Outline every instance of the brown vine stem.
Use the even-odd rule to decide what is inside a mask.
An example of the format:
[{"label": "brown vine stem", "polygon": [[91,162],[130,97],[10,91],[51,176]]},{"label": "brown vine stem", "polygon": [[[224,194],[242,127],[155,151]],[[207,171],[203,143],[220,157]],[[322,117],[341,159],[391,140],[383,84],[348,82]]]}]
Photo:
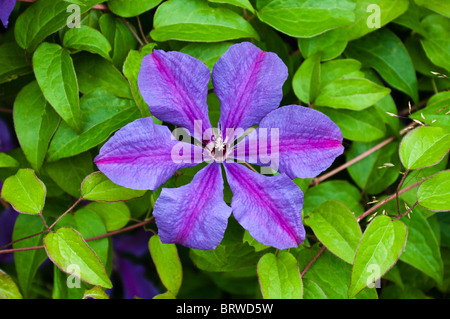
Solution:
[{"label": "brown vine stem", "polygon": [[[377,210],[380,207],[391,200],[408,191],[420,185],[425,179],[424,179],[405,188],[393,194],[377,204],[365,212],[360,216],[357,219],[358,223],[359,222],[366,217]],[[327,247],[323,246],[308,264],[302,272],[301,276],[302,278],[305,274]],[[397,219],[398,219],[406,215],[413,210],[413,208],[419,203],[417,202],[403,214],[398,216]]]},{"label": "brown vine stem", "polygon": [[12,109],[0,108],[0,112],[7,113],[8,113],[12,114],[13,112],[13,110]]},{"label": "brown vine stem", "polygon": [[84,198],[79,198],[72,206],[61,215],[60,215],[54,223],[49,227],[48,226],[48,231],[50,231],[64,216],[75,208],[83,199]]},{"label": "brown vine stem", "polygon": [[302,279],[303,277],[309,269],[315,262],[318,258],[323,252],[326,248],[326,246],[322,246],[322,247],[318,252],[302,271],[301,275]]},{"label": "brown vine stem", "polygon": [[[114,235],[122,233],[145,225],[150,223],[154,221],[154,217],[152,217],[148,219],[141,222],[137,224],[132,225],[115,231],[109,232],[105,234],[85,239],[86,242],[92,241],[104,238],[110,237]],[[32,247],[28,247],[12,249],[8,249],[0,250],[0,254],[4,254],[17,252],[35,250],[44,249],[44,246],[34,246]],[[43,232],[39,233],[42,234]]]},{"label": "brown vine stem", "polygon": [[125,18],[122,18],[122,20],[126,25],[130,31],[139,43],[141,47],[144,46],[144,42],[140,39],[139,35],[136,33],[134,29],[130,24]]},{"label": "brown vine stem", "polygon": [[[393,136],[381,142],[365,152],[361,154],[349,161],[340,166],[335,169],[312,180],[311,185],[313,186],[318,184],[322,182],[332,176],[345,169],[368,156],[382,148],[396,139],[397,139],[397,136]],[[400,135],[404,134],[419,124],[413,121],[412,123],[400,131]]]},{"label": "brown vine stem", "polygon": [[411,185],[391,195],[385,199],[381,201],[365,212],[357,218],[358,223],[359,222],[366,217],[377,210],[378,208],[382,206],[386,203],[404,193],[418,186],[424,181],[427,179],[424,179]]}]

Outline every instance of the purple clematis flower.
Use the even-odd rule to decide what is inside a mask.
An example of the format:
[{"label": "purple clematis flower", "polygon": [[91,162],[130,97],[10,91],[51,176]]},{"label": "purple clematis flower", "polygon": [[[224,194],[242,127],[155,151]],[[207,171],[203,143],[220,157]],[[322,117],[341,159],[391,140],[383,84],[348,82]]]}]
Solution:
[{"label": "purple clematis flower", "polygon": [[[330,166],[343,151],[341,131],[328,117],[317,111],[297,105],[291,105],[278,108],[282,98],[282,87],[288,75],[287,67],[276,54],[262,51],[251,43],[245,42],[231,46],[215,65],[211,74],[215,92],[221,103],[221,113],[217,130],[213,130],[208,117],[207,94],[211,73],[207,66],[197,59],[182,53],[157,50],[144,57],[138,79],[139,88],[153,115],[160,120],[183,128],[200,143],[193,145],[175,139],[167,127],[155,124],[151,118],[138,119],[119,130],[101,149],[95,161],[99,169],[115,183],[129,188],[155,190],[172,176],[179,169],[196,165],[203,161],[209,163],[195,175],[191,183],[178,188],[163,188],[153,211],[161,240],[166,243],[178,243],[188,247],[207,250],[214,249],[222,240],[231,212],[239,223],[259,242],[281,249],[296,247],[304,240],[305,234],[301,213],[303,202],[303,195],[299,187],[291,180],[296,177],[312,178]],[[235,161],[245,161],[277,169],[280,174],[270,177],[255,172]],[[223,164],[233,196],[230,208],[223,200],[224,187],[221,164]],[[260,127],[247,135],[243,133],[256,124]],[[276,160],[267,162],[265,156]],[[263,144],[269,147],[270,151],[264,150]]]},{"label": "purple clematis flower", "polygon": [[[151,299],[160,292],[152,281],[146,278],[145,274],[147,269],[143,264],[134,262],[128,259],[126,254],[131,254],[136,257],[141,257],[144,255],[148,254],[148,242],[150,237],[150,233],[140,230],[132,234],[113,237],[114,253],[114,269],[119,274],[123,293],[123,299],[132,299],[136,296],[143,299]],[[117,288],[115,284],[113,289]]]},{"label": "purple clematis flower", "polygon": [[16,1],[17,0],[0,0],[0,19],[6,29],[8,26],[8,20],[10,15],[14,8]]}]

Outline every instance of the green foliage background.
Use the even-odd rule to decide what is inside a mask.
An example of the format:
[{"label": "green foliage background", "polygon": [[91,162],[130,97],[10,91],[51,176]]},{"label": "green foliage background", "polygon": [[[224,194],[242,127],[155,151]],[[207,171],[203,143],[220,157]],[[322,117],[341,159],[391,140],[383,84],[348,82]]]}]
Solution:
[{"label": "green foliage background", "polygon": [[[21,212],[14,227],[13,240],[41,233],[2,249],[15,249],[13,264],[0,264],[0,298],[107,298],[103,290],[111,287],[113,245],[111,232],[125,232],[130,225],[142,223],[148,231],[158,232],[151,218],[152,207],[160,192],[134,191],[115,185],[94,167],[93,160],[99,149],[112,133],[137,118],[151,115],[138,90],[137,79],[141,59],[154,48],[180,51],[201,59],[210,69],[233,42],[250,41],[264,50],[277,53],[289,69],[282,105],[299,104],[312,107],[328,115],[343,131],[345,152],[328,171],[334,172],[312,180],[294,180],[305,194],[303,218],[309,236],[298,248],[282,251],[258,243],[231,218],[224,240],[215,251],[202,251],[161,243],[158,236],[152,236],[145,262],[150,277],[160,288],[160,298],[445,298],[450,288],[450,187],[447,155],[450,144],[450,2],[446,0],[154,0],[39,0],[34,3],[17,2],[8,29],[2,31],[0,42],[0,115],[14,127],[20,147],[0,155],[0,181],[4,182],[1,195],[2,203]],[[73,263],[81,265],[82,288],[67,289],[65,274]],[[177,187],[188,183],[200,167],[181,170],[162,187]],[[219,101],[211,89],[208,99],[211,122],[218,123]],[[75,22],[71,4],[75,4],[81,13],[80,28],[68,28],[67,22]],[[23,247],[43,246],[45,250],[16,251]],[[225,201],[231,202],[231,190],[225,188]],[[39,268],[48,255],[52,262]],[[376,288],[367,287],[380,277]],[[44,222],[53,229],[47,234]]]}]

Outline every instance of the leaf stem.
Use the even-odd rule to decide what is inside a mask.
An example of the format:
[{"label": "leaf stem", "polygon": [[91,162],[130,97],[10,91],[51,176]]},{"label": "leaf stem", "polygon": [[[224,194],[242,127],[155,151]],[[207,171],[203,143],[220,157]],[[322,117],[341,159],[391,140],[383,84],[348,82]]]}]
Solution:
[{"label": "leaf stem", "polygon": [[137,40],[142,48],[143,45],[144,47],[144,43],[140,38],[128,21],[124,18],[122,18],[122,20],[126,25],[133,35]]},{"label": "leaf stem", "polygon": [[400,195],[418,186],[424,181],[427,179],[424,179],[409,186],[401,190],[397,193],[397,192],[391,195],[375,205],[371,208],[358,217],[357,220],[359,222],[366,217],[377,210],[378,208],[382,206],[386,203]]},{"label": "leaf stem", "polygon": [[68,210],[67,210],[61,215],[60,215],[54,223],[49,227],[48,226],[48,231],[50,231],[64,216],[75,208],[83,199],[81,196]]},{"label": "leaf stem", "polygon": [[323,252],[326,248],[326,246],[322,246],[322,247],[313,258],[307,265],[303,270],[301,273],[301,277],[303,278],[303,277],[309,269],[315,262],[318,258]]},{"label": "leaf stem", "polygon": [[[141,222],[124,228],[101,235],[85,239],[86,242],[100,239],[109,237],[118,234],[143,226],[150,223],[154,221],[154,217],[152,217],[148,219]],[[12,249],[6,249],[0,250],[0,254],[12,253],[15,252],[26,251],[44,249],[44,246],[34,246],[32,247],[28,247]],[[29,238],[46,232],[48,231],[44,231],[43,232],[27,237]]]}]

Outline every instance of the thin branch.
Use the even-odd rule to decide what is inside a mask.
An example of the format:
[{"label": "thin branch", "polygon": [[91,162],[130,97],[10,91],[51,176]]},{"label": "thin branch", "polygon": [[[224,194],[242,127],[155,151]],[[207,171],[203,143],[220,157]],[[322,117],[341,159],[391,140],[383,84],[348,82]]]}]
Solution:
[{"label": "thin branch", "polygon": [[419,203],[417,200],[405,213],[401,214],[399,214],[395,220],[397,220],[409,214]]},{"label": "thin branch", "polygon": [[143,39],[146,44],[150,43],[149,42],[146,37],[144,32],[142,26],[139,16],[136,16],[138,25],[138,28]]},{"label": "thin branch", "polygon": [[397,187],[396,192],[396,202],[398,211],[398,215],[400,215],[400,211],[399,198],[399,192],[402,185],[405,179],[408,174],[409,170],[407,169],[403,175],[403,176]]},{"label": "thin branch", "polygon": [[60,215],[54,223],[49,227],[48,226],[48,231],[50,231],[64,216],[75,208],[83,199],[84,198],[79,198],[72,206],[61,215]]},{"label": "thin branch", "polygon": [[418,186],[424,181],[427,179],[424,179],[409,186],[401,190],[397,193],[394,193],[371,208],[358,217],[357,220],[359,222],[366,217],[375,211],[386,203],[392,200],[398,196]]},{"label": "thin branch", "polygon": [[13,110],[12,109],[0,108],[0,112],[7,113],[8,113],[12,114],[13,112]]},{"label": "thin branch", "polygon": [[[311,181],[311,186],[316,185],[345,169],[375,152],[382,148],[393,141],[397,138],[397,136],[393,136],[376,145],[370,149],[349,161],[340,166],[335,169],[316,178]],[[417,122],[412,122],[412,123],[400,131],[400,135],[404,134],[419,124],[415,123]]]},{"label": "thin branch", "polygon": [[301,274],[302,279],[303,277],[309,269],[315,262],[318,258],[323,252],[326,248],[326,246],[322,246],[322,247],[313,258],[307,265],[303,270]]},{"label": "thin branch", "polygon": [[135,31],[134,29],[125,18],[122,18],[122,20],[126,25],[133,35],[137,40],[141,46],[141,47],[144,46],[144,42],[142,42],[142,41],[138,35]]},{"label": "thin branch", "polygon": [[[100,239],[109,237],[118,234],[137,228],[145,225],[150,223],[154,221],[154,217],[150,218],[137,224],[126,227],[118,230],[101,235],[85,239],[86,242]],[[32,247],[28,247],[12,249],[8,249],[0,250],[0,254],[4,254],[17,252],[35,250],[44,249],[44,246],[34,246]]]}]

